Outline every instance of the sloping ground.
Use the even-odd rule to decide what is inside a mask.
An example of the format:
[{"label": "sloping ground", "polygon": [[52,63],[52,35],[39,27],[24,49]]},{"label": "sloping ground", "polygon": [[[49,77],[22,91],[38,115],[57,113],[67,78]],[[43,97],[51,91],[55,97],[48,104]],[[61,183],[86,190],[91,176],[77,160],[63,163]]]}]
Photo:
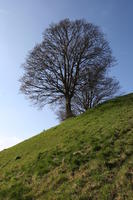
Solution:
[{"label": "sloping ground", "polygon": [[76,118],[65,121],[60,125],[42,133],[9,149],[0,152],[0,200],[74,200],[133,200],[133,94],[130,94],[105,103],[90,111]]}]

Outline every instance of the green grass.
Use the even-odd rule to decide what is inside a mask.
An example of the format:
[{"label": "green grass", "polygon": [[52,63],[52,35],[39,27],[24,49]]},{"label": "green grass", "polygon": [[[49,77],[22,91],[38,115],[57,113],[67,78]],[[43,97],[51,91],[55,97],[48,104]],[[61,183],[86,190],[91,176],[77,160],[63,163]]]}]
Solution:
[{"label": "green grass", "polygon": [[67,120],[59,125],[44,132],[11,148],[4,150],[0,153],[0,200],[84,200],[133,200],[133,93],[107,102],[100,105],[96,108],[81,115],[75,118]]}]

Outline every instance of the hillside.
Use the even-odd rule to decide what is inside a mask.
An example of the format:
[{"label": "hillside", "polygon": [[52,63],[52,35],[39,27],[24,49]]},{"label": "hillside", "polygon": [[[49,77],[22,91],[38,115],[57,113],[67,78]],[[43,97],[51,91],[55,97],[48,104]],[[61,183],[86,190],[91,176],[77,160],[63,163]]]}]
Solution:
[{"label": "hillside", "polygon": [[13,147],[0,152],[0,200],[74,200],[133,200],[133,93],[104,103],[93,109],[75,118],[67,120],[59,125],[44,132]]}]

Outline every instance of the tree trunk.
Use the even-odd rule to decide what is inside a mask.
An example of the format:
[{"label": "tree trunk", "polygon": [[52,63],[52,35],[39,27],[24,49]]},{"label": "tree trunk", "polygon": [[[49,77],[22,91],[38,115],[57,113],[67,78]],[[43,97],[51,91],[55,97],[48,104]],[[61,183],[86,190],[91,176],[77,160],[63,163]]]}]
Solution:
[{"label": "tree trunk", "polygon": [[71,108],[71,99],[67,97],[66,98],[66,118],[69,118],[73,116],[73,114]]}]

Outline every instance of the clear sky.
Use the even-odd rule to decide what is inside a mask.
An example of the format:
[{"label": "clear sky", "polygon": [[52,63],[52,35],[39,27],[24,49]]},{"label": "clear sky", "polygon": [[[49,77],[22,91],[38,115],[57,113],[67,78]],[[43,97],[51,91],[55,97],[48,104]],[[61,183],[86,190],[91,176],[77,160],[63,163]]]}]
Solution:
[{"label": "clear sky", "polygon": [[42,37],[42,33],[48,26],[51,22],[57,22],[60,20],[65,18],[76,19],[84,18],[88,21],[100,26],[105,34],[113,51],[113,55],[116,57],[118,65],[110,72],[120,81],[122,91],[126,93],[133,92],[133,0],[0,0],[0,149],[6,148],[16,143],[32,136],[40,132],[44,129],[47,129],[57,124],[56,116],[52,110],[47,106],[43,110],[39,110],[35,107],[31,106],[31,104],[19,91],[19,79],[22,74],[22,70],[21,65],[25,60],[28,51],[32,49],[36,43],[40,42]]}]

